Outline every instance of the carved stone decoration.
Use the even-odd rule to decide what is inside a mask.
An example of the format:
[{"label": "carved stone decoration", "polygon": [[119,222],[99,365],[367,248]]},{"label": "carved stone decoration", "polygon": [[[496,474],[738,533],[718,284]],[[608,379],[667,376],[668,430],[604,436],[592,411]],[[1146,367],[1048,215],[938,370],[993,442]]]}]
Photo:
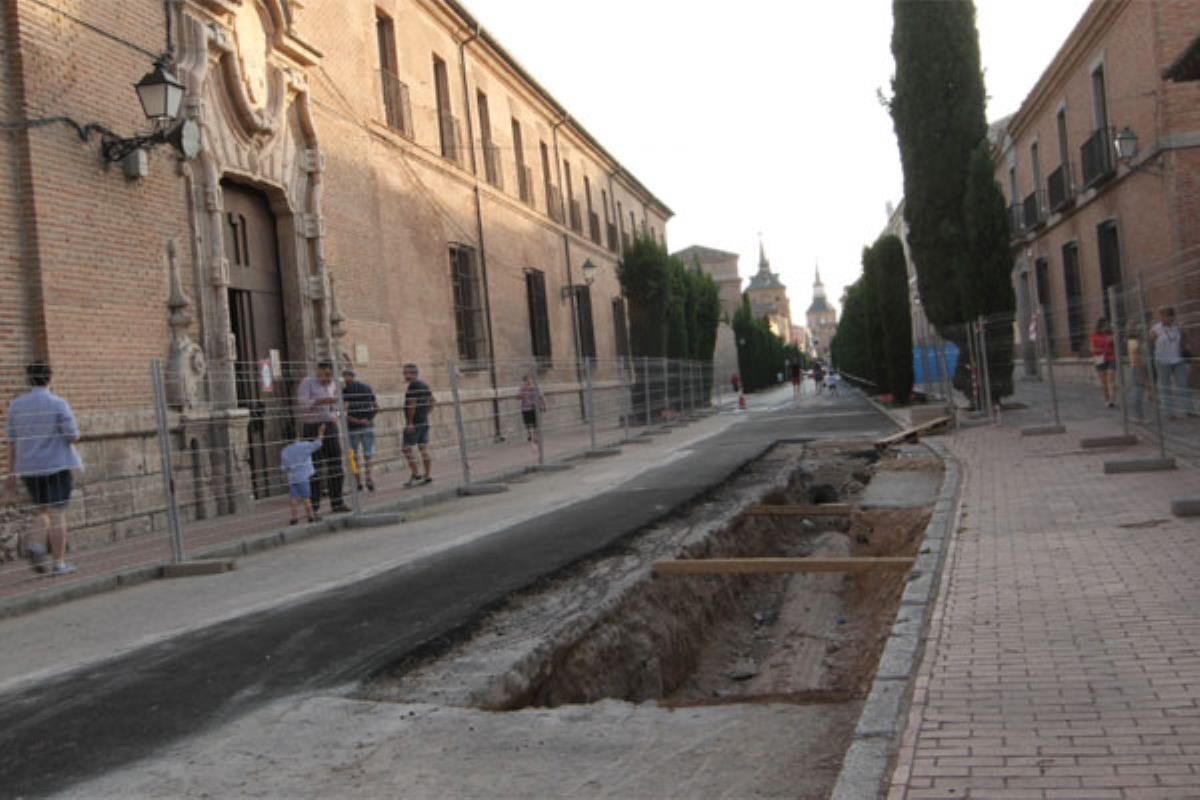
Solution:
[{"label": "carved stone decoration", "polygon": [[167,403],[173,407],[186,410],[194,406],[207,370],[207,362],[202,348],[190,338],[189,330],[194,318],[190,310],[191,303],[183,289],[179,271],[176,244],[174,240],[168,240],[166,249],[169,285],[167,304],[171,338],[166,375]]},{"label": "carved stone decoration", "polygon": [[344,338],[347,332],[345,326],[345,317],[340,310],[334,285],[334,278],[331,273],[328,278],[329,286],[330,326],[331,334],[335,341],[339,341]]}]

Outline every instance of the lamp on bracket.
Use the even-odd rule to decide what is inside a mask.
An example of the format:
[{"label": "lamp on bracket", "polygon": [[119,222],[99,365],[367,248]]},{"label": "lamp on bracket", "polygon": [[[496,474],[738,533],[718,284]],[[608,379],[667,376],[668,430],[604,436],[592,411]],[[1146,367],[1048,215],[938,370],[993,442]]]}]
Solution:
[{"label": "lamp on bracket", "polygon": [[134,86],[144,113],[153,125],[152,133],[130,137],[119,137],[110,133],[105,135],[101,144],[101,155],[107,162],[121,162],[136,151],[143,150],[162,144],[171,144],[185,158],[194,158],[200,151],[200,131],[196,121],[188,119],[177,122],[186,88],[171,71],[169,58],[165,55],[158,58],[151,69]]}]

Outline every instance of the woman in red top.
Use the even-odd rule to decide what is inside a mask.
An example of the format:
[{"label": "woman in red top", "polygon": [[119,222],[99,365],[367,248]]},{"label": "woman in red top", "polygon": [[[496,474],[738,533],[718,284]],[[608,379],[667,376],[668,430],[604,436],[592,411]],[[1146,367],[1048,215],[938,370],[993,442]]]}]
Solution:
[{"label": "woman in red top", "polygon": [[1113,378],[1116,366],[1116,354],[1113,334],[1106,318],[1100,318],[1097,322],[1094,330],[1090,337],[1090,347],[1094,363],[1100,382],[1105,403],[1110,408],[1116,408],[1113,399]]}]

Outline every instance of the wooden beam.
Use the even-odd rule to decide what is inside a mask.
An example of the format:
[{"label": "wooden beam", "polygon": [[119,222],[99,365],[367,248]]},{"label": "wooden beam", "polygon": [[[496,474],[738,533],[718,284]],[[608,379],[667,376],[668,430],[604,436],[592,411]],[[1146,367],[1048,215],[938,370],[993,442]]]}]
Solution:
[{"label": "wooden beam", "polygon": [[748,506],[743,513],[749,516],[793,516],[810,517],[833,516],[849,516],[852,511],[851,505],[843,504],[795,505],[769,505]]},{"label": "wooden beam", "polygon": [[764,558],[694,559],[657,561],[653,565],[653,571],[657,574],[712,574],[822,572],[867,572],[871,571],[906,572],[912,567],[915,559],[906,557],[791,558],[783,557],[768,557]]},{"label": "wooden beam", "polygon": [[881,449],[921,435],[941,426],[953,422],[950,416],[942,416],[917,426],[904,429],[892,435],[876,441],[875,446]]}]

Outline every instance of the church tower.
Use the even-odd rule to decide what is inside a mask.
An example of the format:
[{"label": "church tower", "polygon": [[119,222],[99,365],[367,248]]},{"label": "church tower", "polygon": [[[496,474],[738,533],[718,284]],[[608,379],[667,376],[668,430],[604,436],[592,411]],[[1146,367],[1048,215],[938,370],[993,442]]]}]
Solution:
[{"label": "church tower", "polygon": [[806,319],[817,357],[828,365],[830,357],[829,352],[830,343],[837,329],[837,314],[827,300],[825,289],[820,277],[818,264],[815,269],[815,277],[813,289],[813,300],[806,313]]},{"label": "church tower", "polygon": [[765,318],[773,331],[787,343],[792,342],[792,327],[789,301],[786,288],[777,274],[771,271],[770,263],[765,254],[765,249],[760,238],[760,258],[758,272],[750,279],[746,292],[753,315],[757,318]]}]

